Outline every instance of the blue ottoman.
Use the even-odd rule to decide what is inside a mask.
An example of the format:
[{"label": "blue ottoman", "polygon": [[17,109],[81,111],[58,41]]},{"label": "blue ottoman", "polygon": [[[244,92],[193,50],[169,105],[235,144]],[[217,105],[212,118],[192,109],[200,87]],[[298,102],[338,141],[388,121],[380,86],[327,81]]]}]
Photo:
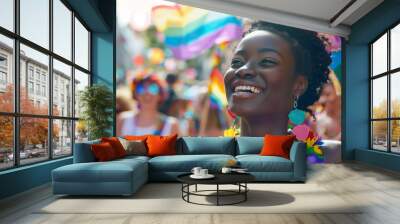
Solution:
[{"label": "blue ottoman", "polygon": [[148,158],[143,156],[134,156],[132,157],[128,157],[118,160],[102,162],[76,163],[61,167],[60,167],[52,171],[53,187],[53,193],[56,194],[81,195],[131,195],[137,191],[141,186],[147,182],[148,178]]}]

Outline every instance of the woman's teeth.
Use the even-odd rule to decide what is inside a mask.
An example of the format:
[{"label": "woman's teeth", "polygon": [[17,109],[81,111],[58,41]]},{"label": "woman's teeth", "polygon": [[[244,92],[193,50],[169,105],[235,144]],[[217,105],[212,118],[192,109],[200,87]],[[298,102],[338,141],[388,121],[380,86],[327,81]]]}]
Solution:
[{"label": "woman's teeth", "polygon": [[234,88],[234,92],[249,92],[257,94],[261,92],[262,91],[258,88],[253,86],[248,86],[240,85],[242,86],[237,86]]}]

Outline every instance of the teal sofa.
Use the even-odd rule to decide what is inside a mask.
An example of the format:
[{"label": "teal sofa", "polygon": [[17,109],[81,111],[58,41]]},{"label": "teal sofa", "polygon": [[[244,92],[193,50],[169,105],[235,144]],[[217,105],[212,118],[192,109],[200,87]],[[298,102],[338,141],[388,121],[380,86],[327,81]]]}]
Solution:
[{"label": "teal sofa", "polygon": [[290,159],[272,156],[262,156],[258,155],[263,145],[264,137],[238,137],[234,138],[224,137],[182,137],[177,140],[177,155],[152,157],[140,156],[128,156],[121,159],[105,162],[96,162],[89,145],[99,142],[95,141],[75,144],[74,157],[74,163],[52,170],[52,185],[54,194],[81,195],[132,195],[143,185],[148,182],[176,181],[176,177],[181,174],[190,172],[193,167],[199,166],[208,169],[212,172],[218,172],[230,160],[235,159],[242,168],[247,168],[249,172],[255,176],[257,182],[305,182],[307,165],[305,144],[300,142],[293,142],[290,153]]}]

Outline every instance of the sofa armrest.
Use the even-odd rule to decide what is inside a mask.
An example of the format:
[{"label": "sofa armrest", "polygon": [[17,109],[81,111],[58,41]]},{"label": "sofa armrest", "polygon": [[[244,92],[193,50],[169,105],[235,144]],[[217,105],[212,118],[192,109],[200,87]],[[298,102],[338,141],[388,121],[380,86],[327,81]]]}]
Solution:
[{"label": "sofa armrest", "polygon": [[305,181],[306,179],[307,162],[306,159],[306,144],[302,142],[296,141],[292,144],[292,146],[290,152],[290,159],[293,163],[293,175],[294,181]]},{"label": "sofa armrest", "polygon": [[78,163],[95,162],[96,160],[91,150],[91,145],[99,143],[101,141],[92,141],[88,142],[76,143],[74,144],[73,163]]}]

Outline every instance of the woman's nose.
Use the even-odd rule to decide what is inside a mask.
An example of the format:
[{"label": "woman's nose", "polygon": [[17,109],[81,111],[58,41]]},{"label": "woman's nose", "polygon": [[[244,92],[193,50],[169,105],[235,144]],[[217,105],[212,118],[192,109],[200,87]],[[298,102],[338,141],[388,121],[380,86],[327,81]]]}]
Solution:
[{"label": "woman's nose", "polygon": [[247,63],[238,69],[237,70],[235,74],[237,76],[241,78],[250,78],[254,77],[256,73],[252,62],[250,61],[247,62]]}]

